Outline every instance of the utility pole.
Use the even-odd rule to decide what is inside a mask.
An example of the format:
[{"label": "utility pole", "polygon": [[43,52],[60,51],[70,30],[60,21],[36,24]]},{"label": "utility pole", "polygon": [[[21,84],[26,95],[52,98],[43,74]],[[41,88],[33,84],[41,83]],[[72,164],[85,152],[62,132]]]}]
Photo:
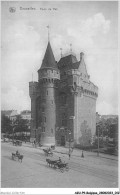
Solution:
[{"label": "utility pole", "polygon": [[14,142],[14,136],[15,124],[14,125],[12,121],[12,135],[13,133],[12,138],[12,142]]},{"label": "utility pole", "polygon": [[[71,131],[69,131],[69,159],[70,161],[71,151],[70,144],[71,140],[70,139]],[[69,127],[74,128],[73,125],[73,121],[75,118],[75,116],[70,116],[69,118],[70,122],[72,119],[72,124],[69,125],[71,126]],[[73,136],[73,135],[72,134],[72,136]],[[72,138],[73,140],[73,137]]]},{"label": "utility pole", "polygon": [[98,149],[97,156],[99,156],[99,125],[98,128]]},{"label": "utility pole", "polygon": [[72,54],[72,44],[70,44],[70,51]]},{"label": "utility pole", "polygon": [[38,129],[35,129],[35,148],[36,146],[36,130]]},{"label": "utility pole", "polygon": [[13,128],[13,139],[12,139],[14,143],[14,126]]},{"label": "utility pole", "polygon": [[60,48],[61,52],[61,59],[62,57],[62,48]]},{"label": "utility pole", "polygon": [[70,138],[71,132],[69,130],[69,161],[70,159],[71,152],[70,149]]}]

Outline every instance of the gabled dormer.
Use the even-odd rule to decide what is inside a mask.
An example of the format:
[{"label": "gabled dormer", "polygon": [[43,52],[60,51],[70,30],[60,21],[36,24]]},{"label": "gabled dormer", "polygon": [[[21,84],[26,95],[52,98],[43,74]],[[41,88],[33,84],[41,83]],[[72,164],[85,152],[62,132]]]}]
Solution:
[{"label": "gabled dormer", "polygon": [[71,53],[66,55],[65,55],[61,57],[60,61],[58,62],[58,66],[61,71],[65,69],[74,69],[78,68],[78,61],[75,55],[76,54]]}]

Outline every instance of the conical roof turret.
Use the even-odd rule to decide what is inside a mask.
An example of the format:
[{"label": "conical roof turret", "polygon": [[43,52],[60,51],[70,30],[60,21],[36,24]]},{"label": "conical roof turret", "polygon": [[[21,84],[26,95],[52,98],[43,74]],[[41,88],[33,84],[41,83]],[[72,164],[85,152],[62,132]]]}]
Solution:
[{"label": "conical roof turret", "polygon": [[40,70],[41,69],[45,68],[58,69],[57,64],[54,57],[53,52],[49,41],[47,47],[42,63]]}]

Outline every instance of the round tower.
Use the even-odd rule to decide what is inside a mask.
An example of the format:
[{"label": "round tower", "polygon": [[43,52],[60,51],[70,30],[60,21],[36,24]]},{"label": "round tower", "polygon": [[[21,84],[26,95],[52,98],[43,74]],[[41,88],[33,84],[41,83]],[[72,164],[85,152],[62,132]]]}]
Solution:
[{"label": "round tower", "polygon": [[54,57],[50,43],[49,41],[48,43],[44,58],[43,59],[41,67],[38,71],[38,80],[39,80],[38,84],[39,88],[39,92],[37,96],[36,103],[37,123],[37,127],[40,132],[40,143],[43,145],[48,145],[46,146],[55,145],[55,138],[56,118],[56,99],[57,87],[57,83],[60,78],[59,70],[57,66],[57,64]]}]

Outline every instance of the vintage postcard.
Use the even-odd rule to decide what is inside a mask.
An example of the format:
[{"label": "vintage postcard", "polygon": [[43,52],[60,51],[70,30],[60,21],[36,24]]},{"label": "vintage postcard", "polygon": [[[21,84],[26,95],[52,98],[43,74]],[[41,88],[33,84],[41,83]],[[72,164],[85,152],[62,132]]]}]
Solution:
[{"label": "vintage postcard", "polygon": [[118,1],[1,1],[1,107],[1,182],[2,194],[90,194],[102,194],[105,192],[111,194],[119,194],[118,156],[119,151],[118,142],[118,36]]}]

